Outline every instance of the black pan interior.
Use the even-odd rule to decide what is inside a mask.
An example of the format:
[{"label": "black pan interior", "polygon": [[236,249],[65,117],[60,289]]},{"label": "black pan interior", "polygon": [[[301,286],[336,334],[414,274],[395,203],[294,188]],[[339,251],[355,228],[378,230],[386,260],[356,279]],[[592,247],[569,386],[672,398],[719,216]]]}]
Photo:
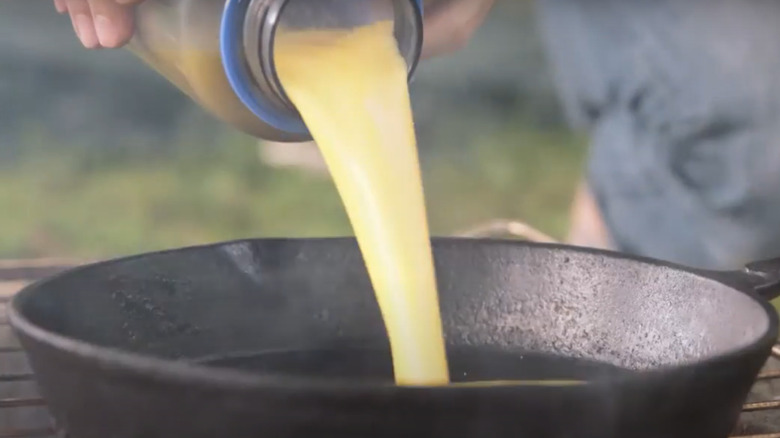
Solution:
[{"label": "black pan interior", "polygon": [[[159,358],[208,363],[212,366],[245,367],[257,359],[256,352],[318,352],[317,360],[327,360],[328,354],[354,355],[351,368],[359,374],[362,361],[373,361],[377,374],[387,374],[377,360],[386,355],[387,338],[357,246],[352,239],[280,240],[247,241],[172,251],[109,262],[72,271],[28,289],[16,303],[21,314],[37,326],[63,336],[93,344]],[[634,371],[689,362],[741,348],[759,339],[768,329],[769,319],[761,305],[741,292],[683,270],[596,252],[512,242],[437,239],[434,244],[444,324],[449,348],[460,357],[474,357],[473,351],[528,357],[566,356],[607,363]],[[294,363],[266,370],[294,372]],[[326,374],[326,366],[300,372]]]}]

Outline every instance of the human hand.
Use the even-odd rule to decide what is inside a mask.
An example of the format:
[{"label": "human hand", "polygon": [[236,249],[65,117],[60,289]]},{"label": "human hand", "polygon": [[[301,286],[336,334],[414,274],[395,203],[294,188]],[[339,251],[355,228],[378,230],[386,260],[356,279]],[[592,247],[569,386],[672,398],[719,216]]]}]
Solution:
[{"label": "human hand", "polygon": [[426,6],[424,29],[424,40],[422,52],[423,59],[455,52],[465,47],[475,32],[485,20],[495,1],[496,0],[431,0],[425,2]]},{"label": "human hand", "polygon": [[53,0],[57,11],[62,14],[69,14],[75,31],[82,44],[88,49],[107,48],[119,48],[129,41],[133,34],[134,27],[133,18],[133,6],[144,0]]}]

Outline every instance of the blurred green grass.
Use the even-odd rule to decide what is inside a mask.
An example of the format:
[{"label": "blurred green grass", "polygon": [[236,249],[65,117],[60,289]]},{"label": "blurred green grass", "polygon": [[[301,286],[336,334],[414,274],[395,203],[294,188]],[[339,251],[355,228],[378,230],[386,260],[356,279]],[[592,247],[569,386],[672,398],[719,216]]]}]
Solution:
[{"label": "blurred green grass", "polygon": [[[74,144],[60,144],[40,127],[28,128],[22,156],[0,166],[0,258],[53,256],[104,257],[239,238],[274,236],[290,237],[347,235],[352,233],[336,191],[328,177],[295,169],[283,169],[268,167],[259,160],[257,141],[226,130],[208,134],[186,129],[165,148],[165,153],[140,144],[98,148]],[[497,217],[520,219],[558,238],[565,234],[569,205],[584,156],[583,139],[560,129],[539,128],[518,118],[508,117],[499,122],[465,125],[453,119],[441,123],[420,139],[427,201],[432,233],[443,236]]]}]

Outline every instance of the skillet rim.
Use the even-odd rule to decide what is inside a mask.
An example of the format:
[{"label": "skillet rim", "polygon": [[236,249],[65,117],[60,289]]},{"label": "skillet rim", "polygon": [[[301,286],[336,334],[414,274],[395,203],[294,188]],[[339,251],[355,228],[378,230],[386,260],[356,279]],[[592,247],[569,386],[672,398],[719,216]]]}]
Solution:
[{"label": "skillet rim", "polygon": [[125,372],[135,377],[165,384],[195,384],[202,388],[276,391],[280,393],[304,393],[311,396],[381,394],[402,396],[422,392],[428,394],[460,394],[487,391],[576,391],[582,388],[598,388],[659,376],[672,372],[685,372],[707,367],[716,367],[762,351],[768,355],[778,336],[780,319],[774,307],[751,287],[729,283],[715,276],[729,271],[705,271],[647,257],[622,254],[615,251],[582,247],[556,243],[543,243],[491,238],[431,237],[433,244],[496,246],[520,246],[532,249],[541,249],[593,255],[611,259],[619,259],[680,271],[706,281],[712,281],[745,295],[762,308],[768,320],[766,330],[751,343],[723,354],[713,355],[700,360],[645,370],[640,373],[625,374],[579,385],[526,385],[471,387],[449,386],[398,386],[391,383],[358,382],[347,379],[326,379],[311,377],[293,377],[281,374],[258,374],[244,371],[210,367],[200,364],[156,357],[98,345],[59,334],[36,325],[22,314],[24,303],[34,298],[35,294],[62,278],[107,266],[160,255],[215,249],[238,244],[276,242],[355,242],[355,237],[339,237],[287,238],[251,238],[180,247],[109,259],[72,268],[30,284],[14,295],[8,306],[8,321],[21,338],[27,337],[37,344],[79,361],[80,365],[115,372]]}]

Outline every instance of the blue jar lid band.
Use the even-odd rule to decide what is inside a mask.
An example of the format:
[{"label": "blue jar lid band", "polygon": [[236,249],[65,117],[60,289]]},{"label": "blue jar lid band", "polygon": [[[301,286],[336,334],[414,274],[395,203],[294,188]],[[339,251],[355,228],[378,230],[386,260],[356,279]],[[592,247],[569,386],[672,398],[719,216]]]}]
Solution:
[{"label": "blue jar lid band", "polygon": [[249,0],[227,0],[221,21],[220,38],[220,48],[223,67],[229,82],[237,97],[253,114],[273,127],[292,134],[307,135],[308,130],[300,118],[280,111],[267,101],[251,86],[252,80],[247,67],[244,62],[243,41],[243,29],[245,16],[249,5]]},{"label": "blue jar lid band", "polygon": [[[251,76],[244,62],[243,41],[243,31],[245,16],[251,0],[226,0],[221,22],[220,35],[220,48],[223,67],[228,80],[234,92],[241,102],[256,116],[274,128],[296,135],[309,135],[308,129],[300,118],[280,111],[261,96],[259,92],[251,86],[252,82]],[[423,0],[414,0],[421,13],[423,12]]]}]

